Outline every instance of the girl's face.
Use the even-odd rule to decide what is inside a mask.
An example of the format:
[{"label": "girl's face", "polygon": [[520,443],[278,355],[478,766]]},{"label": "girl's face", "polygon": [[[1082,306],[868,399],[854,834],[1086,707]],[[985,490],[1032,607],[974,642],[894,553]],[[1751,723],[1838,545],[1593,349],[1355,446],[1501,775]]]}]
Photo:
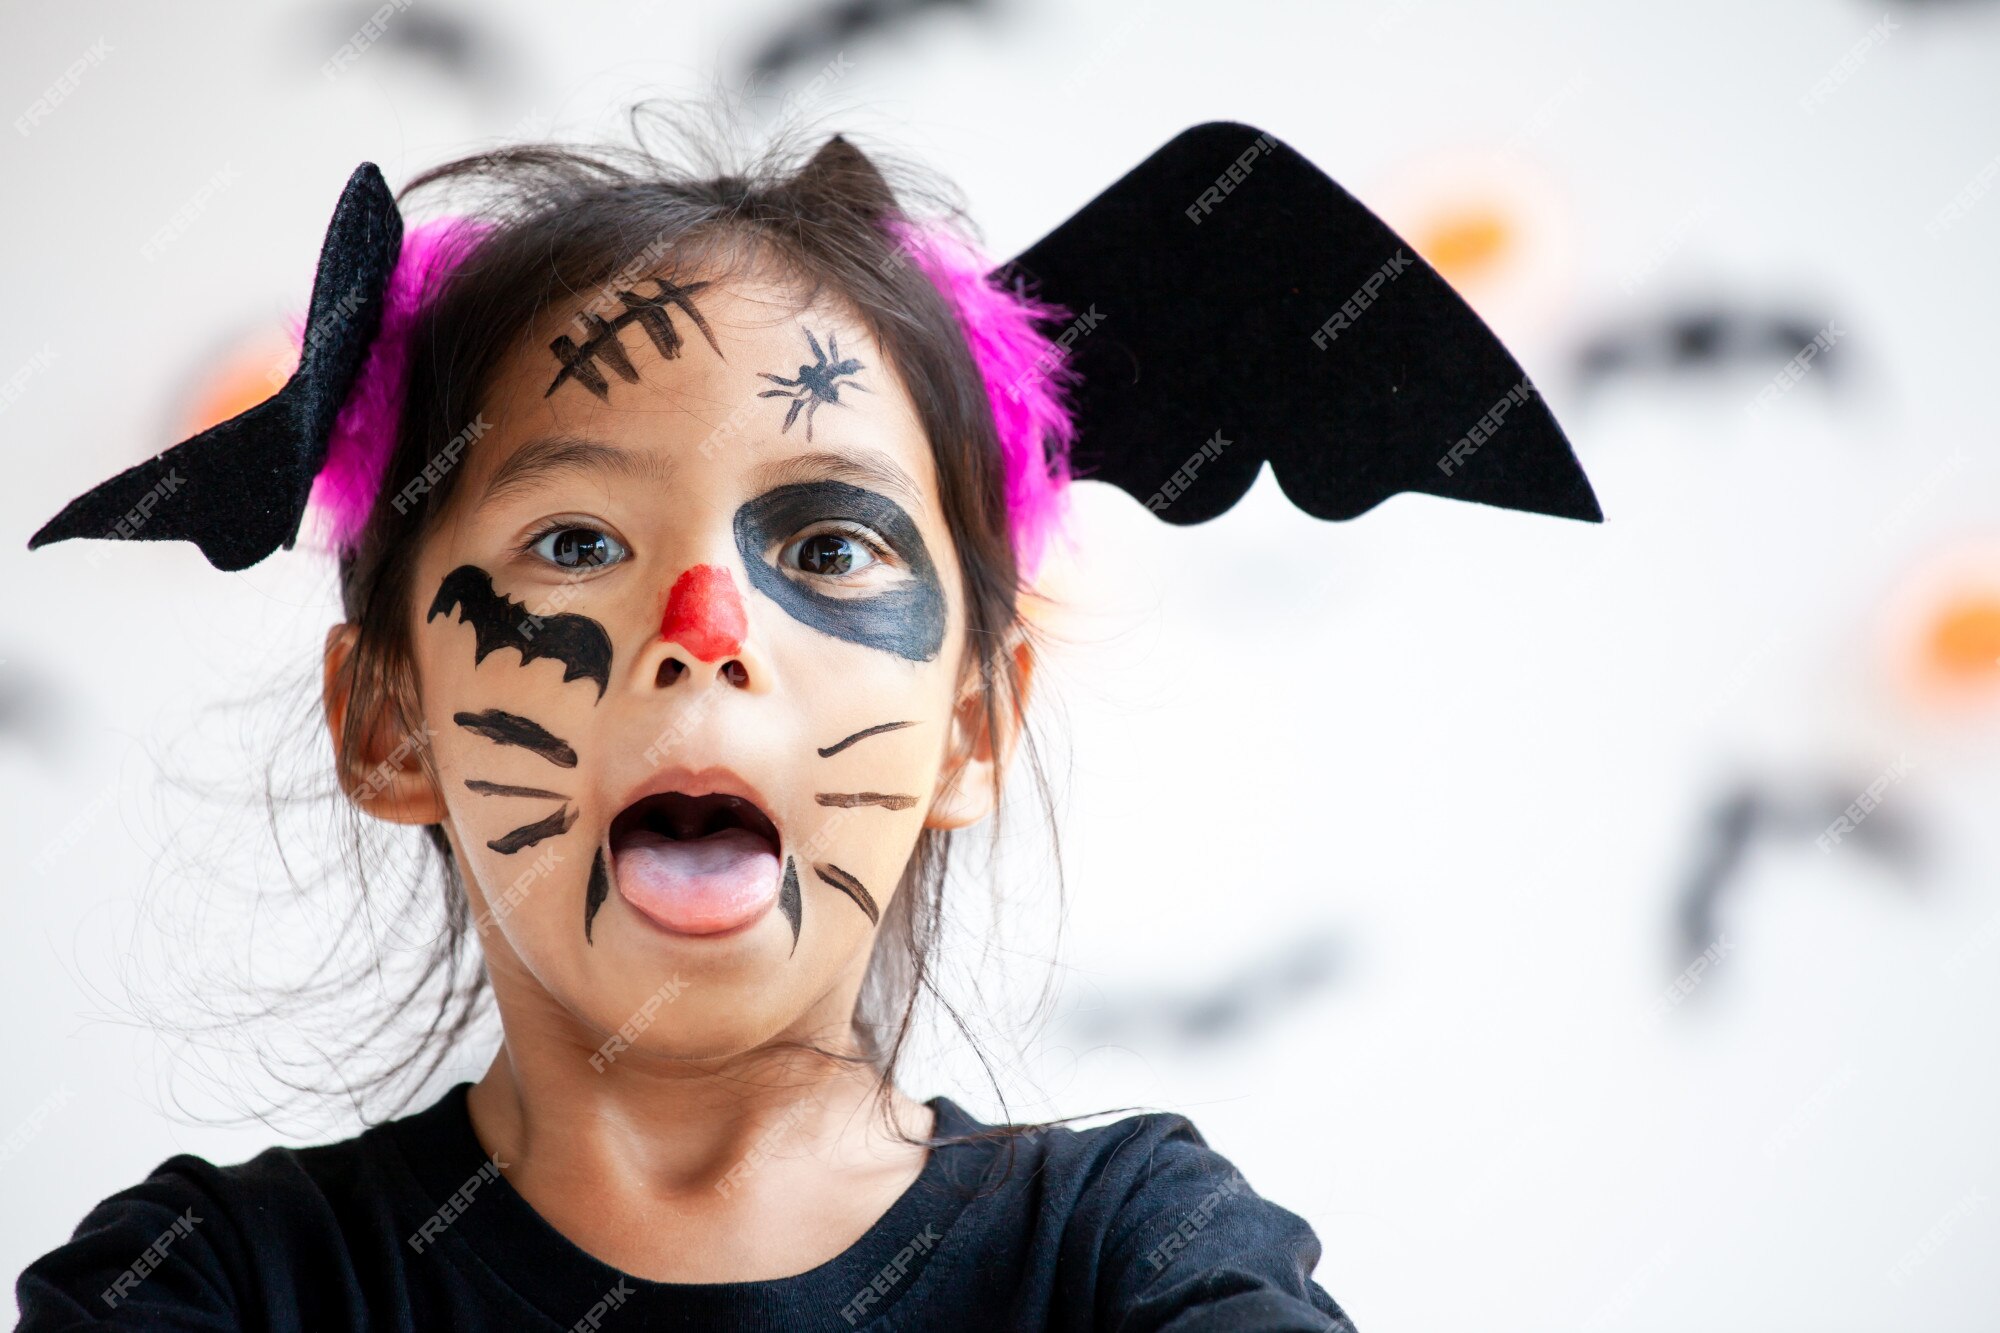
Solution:
[{"label": "girl's face", "polygon": [[757,279],[698,282],[684,276],[616,284],[580,311],[564,311],[503,366],[485,408],[435,464],[465,472],[418,562],[412,632],[421,708],[441,785],[442,820],[464,872],[498,994],[576,1023],[598,1066],[631,1048],[685,1059],[732,1055],[775,1038],[843,1035],[877,928],[923,827],[959,827],[985,814],[984,781],[954,763],[969,703],[956,691],[965,623],[957,555],[941,509],[933,454],[907,393],[857,318],[832,301],[805,309]]}]

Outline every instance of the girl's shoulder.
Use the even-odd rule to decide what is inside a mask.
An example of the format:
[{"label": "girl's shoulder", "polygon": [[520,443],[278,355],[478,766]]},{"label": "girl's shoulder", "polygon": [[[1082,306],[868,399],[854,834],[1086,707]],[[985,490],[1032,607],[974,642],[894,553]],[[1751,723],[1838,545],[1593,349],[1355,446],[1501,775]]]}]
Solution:
[{"label": "girl's shoulder", "polygon": [[222,1164],[185,1152],[163,1160],[142,1180],[99,1201],[80,1222],[67,1242],[32,1262],[15,1283],[22,1331],[87,1326],[257,1328],[286,1326],[302,1311],[312,1311],[329,1329],[371,1325],[358,1274],[371,1267],[401,1264],[404,1224],[412,1184],[407,1165],[407,1139],[436,1117],[443,1104],[375,1126],[345,1140],[303,1147],[273,1146],[240,1163]]},{"label": "girl's shoulder", "polygon": [[1304,1218],[1259,1194],[1232,1161],[1213,1148],[1192,1121],[1178,1113],[1150,1112],[1084,1128],[1061,1124],[996,1126],[981,1123],[945,1098],[935,1099],[939,1134],[983,1147],[985,1169],[969,1216],[990,1215],[993,1226],[974,1225],[969,1240],[994,1260],[1011,1251],[1019,1256],[1021,1281],[1029,1287],[1046,1280],[1051,1311],[1091,1306],[1111,1324],[1130,1319],[1134,1328],[1194,1307],[1248,1320],[1241,1327],[1335,1330],[1351,1328],[1342,1311],[1311,1277],[1321,1258],[1320,1242]]}]

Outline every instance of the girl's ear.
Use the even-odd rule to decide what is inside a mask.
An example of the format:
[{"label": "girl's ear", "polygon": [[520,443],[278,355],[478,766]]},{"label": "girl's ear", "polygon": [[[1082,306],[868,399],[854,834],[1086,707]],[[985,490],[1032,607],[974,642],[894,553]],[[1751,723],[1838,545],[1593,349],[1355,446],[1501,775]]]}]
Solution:
[{"label": "girl's ear", "polygon": [[996,778],[1005,774],[1020,737],[1032,676],[1036,661],[1032,644],[1022,636],[1011,649],[1019,694],[1019,707],[1007,697],[997,701],[996,731],[987,725],[985,693],[977,676],[962,690],[953,711],[947,761],[939,776],[938,788],[923,827],[953,829],[974,825],[993,812]]},{"label": "girl's ear", "polygon": [[391,719],[411,710],[380,706],[395,702],[384,698],[371,707],[365,729],[350,750],[343,744],[356,673],[353,653],[360,629],[349,622],[330,628],[324,654],[323,703],[334,752],[338,781],[349,798],[365,812],[392,823],[422,825],[442,823],[445,812],[425,763],[429,737],[421,724],[409,734],[399,736]]}]

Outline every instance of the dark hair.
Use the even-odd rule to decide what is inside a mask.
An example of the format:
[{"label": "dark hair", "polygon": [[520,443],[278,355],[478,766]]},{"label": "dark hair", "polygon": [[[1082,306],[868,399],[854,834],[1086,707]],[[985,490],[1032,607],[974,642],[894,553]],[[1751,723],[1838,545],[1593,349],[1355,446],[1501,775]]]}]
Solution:
[{"label": "dark hair", "polygon": [[[391,503],[476,416],[499,366],[553,308],[575,306],[610,283],[671,269],[725,274],[751,264],[798,282],[803,304],[828,291],[853,309],[898,371],[934,451],[941,504],[955,541],[966,595],[966,656],[958,686],[968,690],[975,672],[988,728],[1024,703],[1011,645],[1041,635],[1021,614],[1001,454],[985,386],[951,307],[930,280],[896,248],[883,223],[899,217],[963,215],[948,195],[909,166],[869,157],[838,135],[810,153],[783,137],[734,167],[716,137],[692,132],[643,103],[632,111],[633,147],[518,146],[457,160],[425,172],[400,192],[403,200],[451,189],[480,195],[474,215],[497,224],[433,295],[412,330],[407,393],[397,438],[374,509],[339,569],[343,609],[359,635],[345,666],[350,699],[336,757],[342,773],[360,773],[371,737],[421,735],[409,638],[412,557],[453,494],[457,473],[449,470],[414,504]],[[408,895],[432,893],[442,873],[446,923],[382,1021],[353,1030],[351,1054],[369,1056],[412,1011],[423,1015],[408,1048],[371,1071],[339,1075],[349,1095],[402,1088],[399,1111],[480,1017],[487,981],[470,933],[469,899],[441,827],[432,825]],[[935,999],[993,1072],[967,1022],[935,985],[934,960],[953,834],[925,829],[880,927],[854,1020],[884,1103],[921,997]],[[704,169],[680,166],[648,146],[648,127],[668,123]],[[1020,751],[1034,774],[1054,841],[1055,815],[1033,734],[1023,725]],[[364,898],[373,891],[357,812],[352,870]]]}]

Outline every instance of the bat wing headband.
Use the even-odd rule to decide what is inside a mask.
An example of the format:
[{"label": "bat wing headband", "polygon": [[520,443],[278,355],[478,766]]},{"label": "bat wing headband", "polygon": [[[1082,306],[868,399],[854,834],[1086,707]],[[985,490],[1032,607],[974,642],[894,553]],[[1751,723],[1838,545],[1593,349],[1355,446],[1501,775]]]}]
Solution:
[{"label": "bat wing headband", "polygon": [[[1185,130],[1014,260],[993,270],[946,230],[895,224],[896,240],[952,303],[986,383],[1006,464],[1010,518],[1025,568],[1032,570],[1071,479],[1112,483],[1173,524],[1199,523],[1233,508],[1268,459],[1283,491],[1302,510],[1325,520],[1349,519],[1403,490],[1594,522],[1602,513],[1565,436],[1516,360],[1448,284],[1373,214],[1299,153],[1257,128],[1217,121]],[[453,217],[405,232],[394,199],[374,165],[362,164],[346,184],[321,251],[296,371],[274,397],[139,464],[75,499],[31,538],[30,547],[78,537],[193,541],[216,568],[241,570],[295,541],[309,504],[322,509],[337,545],[352,541],[377,498],[401,403],[405,336],[431,282],[476,243],[483,224]]]}]

